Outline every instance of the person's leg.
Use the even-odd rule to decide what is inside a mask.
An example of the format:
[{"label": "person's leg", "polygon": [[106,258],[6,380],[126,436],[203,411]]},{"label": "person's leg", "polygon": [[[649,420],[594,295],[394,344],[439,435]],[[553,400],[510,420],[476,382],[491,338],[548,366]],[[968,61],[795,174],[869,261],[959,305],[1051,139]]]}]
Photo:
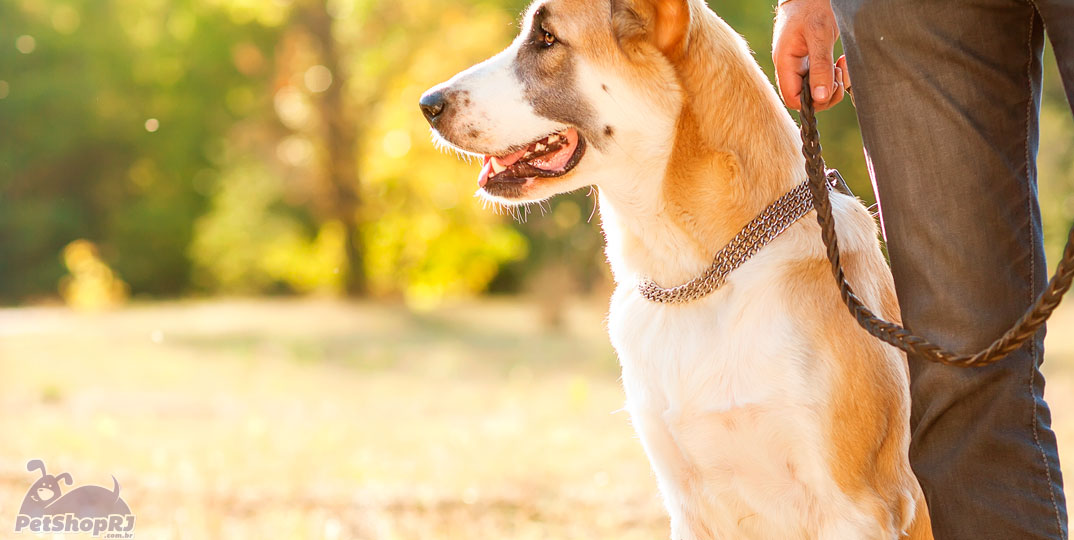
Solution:
[{"label": "person's leg", "polygon": [[[834,0],[865,144],[868,151],[903,318],[909,328],[952,350],[976,353],[1011,326],[1045,286],[1046,274],[1035,174],[1043,28],[1033,5],[1019,0]],[[1066,539],[1066,510],[1055,439],[1043,395],[1044,381],[1038,369],[1043,355],[1043,332],[999,364],[984,368],[954,368],[910,357],[912,406],[911,463],[925,491],[937,539]]]}]

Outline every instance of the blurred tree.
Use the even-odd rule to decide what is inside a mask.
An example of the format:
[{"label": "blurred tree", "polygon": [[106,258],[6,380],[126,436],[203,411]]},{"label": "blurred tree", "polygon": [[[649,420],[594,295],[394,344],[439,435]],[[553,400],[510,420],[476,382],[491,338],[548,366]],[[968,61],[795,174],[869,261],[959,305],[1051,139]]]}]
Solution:
[{"label": "blurred tree", "polygon": [[[301,25],[311,35],[322,64],[309,67],[304,74],[307,88],[321,93],[317,104],[321,118],[324,153],[322,169],[331,199],[328,205],[333,218],[343,224],[344,238],[343,249],[346,262],[343,280],[345,292],[351,296],[363,295],[367,288],[358,218],[361,200],[356,156],[360,152],[357,143],[358,127],[354,119],[368,116],[368,105],[358,109],[348,103],[344,91],[349,85],[348,70],[344,68],[333,28],[335,23],[328,10],[328,2],[321,0],[307,0],[297,12]],[[391,5],[383,2],[379,7]]]},{"label": "blurred tree", "polygon": [[[455,65],[478,60],[509,37],[509,20],[500,10],[480,4],[424,1],[401,3],[341,0],[304,0],[291,4],[275,55],[272,89],[273,117],[236,126],[227,146],[246,163],[227,174],[208,214],[201,221],[191,252],[197,262],[201,283],[221,290],[265,290],[266,284],[280,282],[280,272],[267,267],[266,249],[279,254],[281,242],[262,233],[268,230],[287,230],[286,238],[299,239],[293,231],[305,226],[314,234],[330,225],[342,235],[342,262],[336,265],[337,274],[317,288],[339,289],[351,295],[401,293],[417,305],[447,295],[482,291],[504,260],[519,256],[524,248],[520,238],[495,215],[480,211],[472,196],[472,184],[457,182],[466,165],[427,146],[411,144],[415,137],[427,137],[428,130],[415,105],[422,89],[448,77]],[[264,191],[282,185],[270,197],[257,196],[259,213],[241,208],[223,185],[236,183]],[[244,246],[228,247],[226,227],[242,221],[250,232]],[[249,178],[251,174],[274,176],[276,180],[264,182]],[[283,280],[291,291],[309,289],[287,280]],[[454,40],[457,46],[444,51],[442,40]],[[242,252],[244,265],[229,264]],[[442,25],[446,19],[469,24]],[[262,151],[265,146],[276,147],[274,154]],[[292,266],[310,264],[296,258]]]},{"label": "blurred tree", "polygon": [[238,21],[211,3],[194,0],[147,2],[128,0],[17,0],[0,3],[0,76],[3,97],[0,101],[0,274],[0,298],[8,300],[54,294],[63,269],[60,254],[65,244],[83,236],[99,244],[101,254],[140,294],[178,294],[188,290],[190,263],[186,255],[194,220],[204,209],[204,200],[191,181],[211,164],[207,143],[226,130],[243,112],[231,110],[223,97],[250,84],[248,78],[235,70],[227,51],[243,40],[267,46],[277,38],[259,24]]}]

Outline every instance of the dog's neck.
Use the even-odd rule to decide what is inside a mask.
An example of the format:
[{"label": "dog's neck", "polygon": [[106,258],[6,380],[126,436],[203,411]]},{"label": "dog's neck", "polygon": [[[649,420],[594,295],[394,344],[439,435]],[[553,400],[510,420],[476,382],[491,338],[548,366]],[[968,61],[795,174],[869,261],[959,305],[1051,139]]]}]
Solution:
[{"label": "dog's neck", "polygon": [[678,285],[692,279],[711,264],[714,254],[762,209],[804,179],[803,164],[795,125],[739,35],[707,9],[697,9],[687,49],[675,66],[684,100],[669,160],[641,170],[623,171],[635,178],[617,188],[608,185],[600,190],[602,218],[608,242],[608,254],[617,281],[626,283],[646,275],[664,287]]}]

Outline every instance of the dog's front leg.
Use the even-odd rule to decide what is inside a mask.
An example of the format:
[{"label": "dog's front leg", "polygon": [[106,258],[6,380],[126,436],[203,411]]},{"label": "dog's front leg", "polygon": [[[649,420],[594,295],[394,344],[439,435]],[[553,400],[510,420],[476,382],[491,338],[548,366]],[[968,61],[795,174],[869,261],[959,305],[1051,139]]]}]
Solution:
[{"label": "dog's front leg", "polygon": [[699,473],[685,457],[660,414],[653,412],[632,410],[631,417],[656,475],[659,488],[670,516],[671,540],[716,540],[716,536],[704,518],[704,504]]}]

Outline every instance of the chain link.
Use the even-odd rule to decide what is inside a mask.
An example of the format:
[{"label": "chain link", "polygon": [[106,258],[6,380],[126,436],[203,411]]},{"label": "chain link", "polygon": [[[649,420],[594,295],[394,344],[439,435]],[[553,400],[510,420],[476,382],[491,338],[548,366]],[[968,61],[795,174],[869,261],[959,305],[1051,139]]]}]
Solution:
[{"label": "chain link", "polygon": [[728,275],[756,254],[762,248],[788,229],[791,225],[813,210],[813,197],[807,180],[783,195],[747,224],[726,246],[716,253],[712,265],[699,276],[684,284],[669,288],[663,288],[649,278],[643,279],[638,285],[639,292],[647,299],[653,302],[675,304],[688,302],[708,295],[724,284]]}]

